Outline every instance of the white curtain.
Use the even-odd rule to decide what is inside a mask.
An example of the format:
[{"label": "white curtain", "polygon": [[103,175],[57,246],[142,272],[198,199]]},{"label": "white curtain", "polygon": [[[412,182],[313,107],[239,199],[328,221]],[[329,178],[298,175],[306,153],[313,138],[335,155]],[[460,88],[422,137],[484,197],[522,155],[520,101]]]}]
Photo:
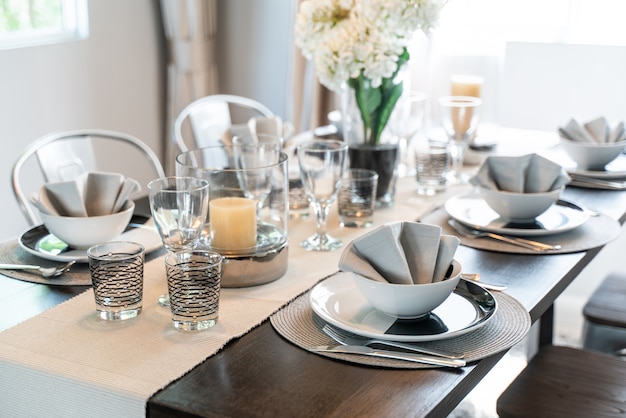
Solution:
[{"label": "white curtain", "polygon": [[198,98],[218,92],[217,83],[216,36],[217,28],[216,18],[217,10],[216,0],[160,0],[162,17],[166,41],[168,65],[167,70],[166,123],[165,169],[167,174],[173,174],[175,169],[174,161],[178,151],[173,142],[171,132],[173,122],[176,117],[185,106]]}]

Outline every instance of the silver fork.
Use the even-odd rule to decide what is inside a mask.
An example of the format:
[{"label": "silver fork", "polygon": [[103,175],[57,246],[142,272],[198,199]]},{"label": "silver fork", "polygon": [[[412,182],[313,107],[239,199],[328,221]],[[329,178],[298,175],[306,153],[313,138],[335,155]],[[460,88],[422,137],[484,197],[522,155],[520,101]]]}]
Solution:
[{"label": "silver fork", "polygon": [[37,272],[43,277],[47,278],[51,278],[59,276],[64,273],[70,270],[70,268],[74,265],[76,261],[71,261],[63,265],[56,267],[43,267],[35,265],[6,264],[0,264],[0,270],[6,269],[11,270],[27,270]]},{"label": "silver fork", "polygon": [[451,227],[458,233],[464,237],[472,239],[479,238],[485,238],[485,237],[501,241],[514,245],[540,252],[552,251],[560,249],[562,245],[550,245],[539,242],[516,237],[509,237],[485,231],[474,230],[459,223],[452,219],[451,218],[448,222]]},{"label": "silver fork", "polygon": [[427,354],[450,359],[461,359],[464,357],[462,353],[450,352],[445,350],[428,348],[422,347],[407,343],[369,338],[363,337],[349,336],[327,324],[322,329],[323,332],[342,345],[349,345],[368,346],[371,344],[379,344],[411,351],[423,354]]}]

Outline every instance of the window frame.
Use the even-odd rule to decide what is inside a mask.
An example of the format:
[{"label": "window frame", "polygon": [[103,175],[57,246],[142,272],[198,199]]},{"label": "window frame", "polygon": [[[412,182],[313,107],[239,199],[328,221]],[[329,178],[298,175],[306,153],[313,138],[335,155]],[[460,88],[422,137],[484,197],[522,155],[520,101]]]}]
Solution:
[{"label": "window frame", "polygon": [[61,0],[61,27],[35,28],[30,28],[13,31],[0,31],[0,50],[29,47],[57,43],[80,40],[88,38],[89,34],[88,10],[87,5],[88,0]]}]

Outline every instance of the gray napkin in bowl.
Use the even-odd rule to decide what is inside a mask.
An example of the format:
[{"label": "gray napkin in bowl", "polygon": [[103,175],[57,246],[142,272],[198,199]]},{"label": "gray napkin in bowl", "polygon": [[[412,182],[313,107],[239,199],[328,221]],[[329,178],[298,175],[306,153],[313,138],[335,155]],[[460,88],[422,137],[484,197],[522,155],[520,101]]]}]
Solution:
[{"label": "gray napkin in bowl", "polygon": [[87,172],[70,181],[47,183],[41,187],[37,198],[33,198],[33,202],[38,209],[62,216],[81,217],[106,215],[117,212],[122,209],[134,193],[141,190],[140,184],[135,180],[118,173],[92,172]]},{"label": "gray napkin in bowl", "polygon": [[442,230],[439,226],[413,222],[396,222],[383,225],[354,240],[347,245],[342,254],[339,263],[339,268],[343,271],[352,272],[376,281],[398,284],[419,284],[435,282],[443,280],[460,242],[457,237],[449,235],[442,235]]},{"label": "gray napkin in bowl", "polygon": [[470,179],[470,183],[477,186],[505,191],[521,193],[535,193],[551,191],[560,188],[571,180],[565,169],[558,164],[537,154],[529,154],[521,156],[488,156],[476,174]]},{"label": "gray napkin in bowl", "polygon": [[581,124],[575,119],[570,119],[566,125],[559,128],[559,133],[564,139],[577,142],[592,144],[600,144],[624,141],[626,140],[626,130],[623,121],[619,121],[612,128],[605,117],[599,117]]}]

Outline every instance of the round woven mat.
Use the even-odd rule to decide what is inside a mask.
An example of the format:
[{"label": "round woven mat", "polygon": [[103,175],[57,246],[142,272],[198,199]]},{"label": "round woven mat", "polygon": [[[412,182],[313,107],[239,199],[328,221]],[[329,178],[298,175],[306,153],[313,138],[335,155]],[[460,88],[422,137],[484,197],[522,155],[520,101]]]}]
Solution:
[{"label": "round woven mat", "polygon": [[[604,245],[614,240],[619,235],[621,228],[620,223],[603,214],[591,217],[582,225],[572,230],[558,234],[534,237],[523,237],[552,245],[561,244],[562,249],[546,252],[539,252],[488,238],[470,239],[459,236],[462,245],[473,248],[498,252],[526,254],[540,254],[545,255],[571,253],[584,251]],[[442,207],[419,221],[423,223],[432,224],[441,226],[444,234],[459,235],[447,224],[450,217]]]},{"label": "round woven mat", "polygon": [[[34,272],[30,272],[27,270],[0,270],[0,274],[16,279],[29,282],[49,285],[70,286],[91,286],[91,279],[88,263],[76,263],[69,271],[60,276],[53,278],[45,278]],[[54,267],[65,263],[41,258],[34,255],[21,248],[16,240],[12,240],[0,244],[0,263],[9,264],[29,264],[38,265],[44,267]],[[146,255],[146,261],[160,256],[166,251],[162,248]]]},{"label": "round woven mat", "polygon": [[[55,278],[48,279],[41,276],[34,272],[15,270],[1,270],[0,273],[4,275],[16,279],[36,283],[52,285],[75,286],[91,286],[91,281],[89,269],[87,263],[76,263],[69,272]],[[58,266],[64,263],[49,260],[34,256],[20,247],[17,241],[13,240],[0,244],[0,263],[13,264],[29,264],[38,265],[44,267],[51,267]]]},{"label": "round woven mat", "polygon": [[[479,329],[460,336],[443,340],[419,343],[420,345],[464,353],[467,363],[479,360],[507,349],[521,341],[530,329],[531,323],[530,316],[524,307],[515,299],[504,293],[493,291],[493,295],[497,302],[497,311],[491,320]],[[314,313],[310,304],[310,290],[296,299],[288,305],[270,317],[270,321],[275,330],[286,339],[297,346],[306,350],[310,347],[321,345],[337,344],[320,329],[327,323]],[[392,368],[411,369],[435,368],[436,366],[405,361],[350,354],[323,352],[315,352],[315,354],[363,365]]]}]

